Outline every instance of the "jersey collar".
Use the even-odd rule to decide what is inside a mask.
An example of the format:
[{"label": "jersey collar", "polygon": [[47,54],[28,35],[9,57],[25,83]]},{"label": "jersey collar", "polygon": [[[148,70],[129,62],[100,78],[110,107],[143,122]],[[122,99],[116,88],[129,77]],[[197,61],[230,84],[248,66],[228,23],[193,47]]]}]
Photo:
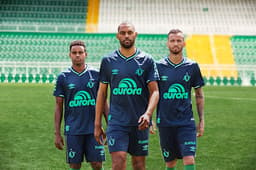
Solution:
[{"label": "jersey collar", "polygon": [[128,57],[123,56],[120,51],[121,50],[117,50],[117,52],[118,56],[119,56],[125,60],[128,61],[132,59],[136,56],[138,56],[136,55],[140,52],[139,51],[136,47],[136,52],[132,55]]},{"label": "jersey collar", "polygon": [[78,72],[74,70],[72,66],[69,68],[70,70],[71,71],[76,74],[76,75],[81,76],[87,72],[88,68],[87,64],[86,63],[85,68],[82,72],[78,73]]},{"label": "jersey collar", "polygon": [[169,57],[167,55],[166,60],[169,64],[175,68],[179,67],[180,66],[185,63],[185,57],[183,57],[183,59],[180,63],[176,64],[174,64],[174,63],[170,61]]}]

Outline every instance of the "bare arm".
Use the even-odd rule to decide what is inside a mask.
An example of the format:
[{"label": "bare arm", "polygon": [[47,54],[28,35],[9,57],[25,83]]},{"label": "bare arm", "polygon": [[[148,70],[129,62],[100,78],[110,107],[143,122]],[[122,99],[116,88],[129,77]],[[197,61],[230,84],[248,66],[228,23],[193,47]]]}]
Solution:
[{"label": "bare arm", "polygon": [[95,124],[94,134],[95,138],[98,143],[103,144],[102,137],[104,138],[105,134],[103,131],[102,126],[102,114],[106,111],[107,95],[108,84],[100,83],[97,95],[96,106],[95,120],[94,124]]},{"label": "bare arm", "polygon": [[143,130],[149,127],[150,120],[157,105],[159,100],[159,94],[158,85],[156,81],[151,81],[153,82],[149,82],[148,85],[149,93],[150,93],[148,106],[146,112],[140,117],[138,122],[140,123],[139,125],[139,129],[142,130]]},{"label": "bare arm", "polygon": [[198,134],[197,136],[199,137],[203,135],[204,131],[204,96],[202,88],[197,88],[196,87],[195,92],[196,105],[199,118],[199,122],[197,128]]},{"label": "bare arm", "polygon": [[108,123],[108,117],[109,109],[109,105],[106,99],[103,115],[104,113],[104,118],[107,125]]},{"label": "bare arm", "polygon": [[56,97],[55,110],[55,119],[54,123],[55,131],[55,144],[56,148],[57,148],[61,150],[63,149],[64,142],[62,137],[61,134],[61,125],[63,114],[63,98],[61,97]]}]

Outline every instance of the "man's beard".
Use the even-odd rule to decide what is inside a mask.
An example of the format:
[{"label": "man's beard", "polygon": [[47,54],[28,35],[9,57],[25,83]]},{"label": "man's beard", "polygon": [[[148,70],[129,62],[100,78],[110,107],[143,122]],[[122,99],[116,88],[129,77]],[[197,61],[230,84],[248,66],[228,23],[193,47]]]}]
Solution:
[{"label": "man's beard", "polygon": [[120,41],[120,45],[124,48],[126,49],[130,49],[134,44],[134,41],[131,40],[130,43],[125,43],[126,40],[122,41]]},{"label": "man's beard", "polygon": [[182,49],[174,50],[171,49],[170,52],[175,55],[182,53]]}]

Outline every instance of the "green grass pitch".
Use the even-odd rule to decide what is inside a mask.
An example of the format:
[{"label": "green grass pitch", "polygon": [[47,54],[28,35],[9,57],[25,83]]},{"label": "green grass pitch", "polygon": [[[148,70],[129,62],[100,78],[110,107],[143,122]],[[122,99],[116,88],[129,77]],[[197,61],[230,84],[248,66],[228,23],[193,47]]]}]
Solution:
[{"label": "green grass pitch", "polygon": [[[53,84],[0,84],[0,169],[11,170],[23,169],[26,170],[32,169],[39,170],[60,170],[69,169],[65,161],[65,152],[55,149],[54,144],[54,125],[53,121],[54,109],[54,97],[52,96]],[[255,107],[256,101],[256,87],[229,87],[204,86],[205,100],[205,118],[206,126],[204,136],[198,139],[198,147],[196,161],[197,170],[251,170],[256,168],[256,111]],[[147,170],[164,170],[165,168],[161,155],[159,145],[158,133],[150,136],[149,155],[147,158]],[[111,170],[111,165],[110,156],[106,147],[106,161],[104,164],[105,170]],[[127,169],[131,169],[130,157],[128,156]],[[82,169],[90,169],[86,163],[83,163]],[[179,162],[177,170],[183,170],[181,162]]]}]

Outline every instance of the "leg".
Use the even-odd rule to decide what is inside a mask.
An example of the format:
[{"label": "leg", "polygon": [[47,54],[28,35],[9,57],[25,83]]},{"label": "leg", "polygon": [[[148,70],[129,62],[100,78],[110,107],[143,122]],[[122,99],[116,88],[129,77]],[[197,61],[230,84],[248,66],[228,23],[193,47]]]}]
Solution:
[{"label": "leg", "polygon": [[145,170],[145,156],[132,156],[132,162],[133,170]]},{"label": "leg", "polygon": [[126,168],[126,157],[127,153],[123,151],[118,151],[116,152],[111,152],[112,162],[112,170],[125,170]]},{"label": "leg", "polygon": [[70,168],[74,169],[78,169],[77,170],[81,168],[81,164],[79,164],[71,163],[70,166]]},{"label": "leg", "polygon": [[177,159],[167,162],[166,163],[166,167],[169,168],[175,168],[177,163]]},{"label": "leg", "polygon": [[89,162],[93,170],[101,170],[103,167],[102,162],[105,161],[105,155],[104,146],[99,144],[98,144],[93,135],[94,134],[90,134],[86,135],[86,141],[84,145],[84,150],[86,161]]},{"label": "leg", "polygon": [[177,159],[178,159],[182,158],[179,150],[179,146],[176,139],[177,137],[177,128],[175,127],[159,127],[159,132],[161,151],[162,149],[162,155],[164,159],[166,167],[166,170],[175,170],[176,165],[177,163]]},{"label": "leg", "polygon": [[102,166],[102,162],[90,162],[91,166],[93,170],[101,170]]},{"label": "leg", "polygon": [[184,170],[195,170],[195,161],[194,156],[184,156],[183,158]]},{"label": "leg", "polygon": [[195,161],[194,156],[184,156],[183,159],[183,164],[186,165],[190,165],[195,164]]}]

